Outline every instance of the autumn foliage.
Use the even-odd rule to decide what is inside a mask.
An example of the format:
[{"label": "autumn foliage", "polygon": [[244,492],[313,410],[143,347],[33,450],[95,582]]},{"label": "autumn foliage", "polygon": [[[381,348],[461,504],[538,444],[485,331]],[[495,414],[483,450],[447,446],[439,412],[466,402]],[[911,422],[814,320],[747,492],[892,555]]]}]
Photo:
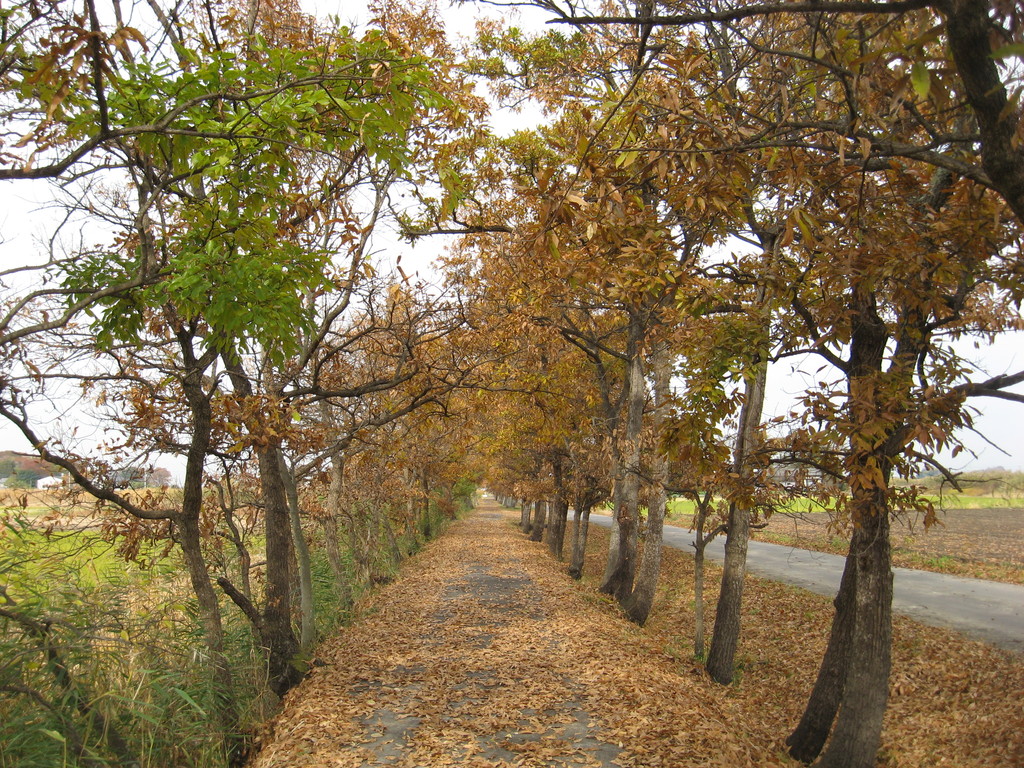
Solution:
[{"label": "autumn foliage", "polygon": [[[0,413],[39,457],[75,482],[64,508],[35,520],[18,497],[7,526],[11,573],[0,586],[0,638],[19,660],[0,669],[0,711],[20,751],[79,765],[159,763],[144,706],[124,693],[142,669],[168,681],[160,690],[211,723],[192,743],[208,763],[241,763],[255,722],[313,669],[317,644],[369,587],[393,580],[400,563],[472,504],[479,484],[519,511],[518,525],[578,579],[596,566],[588,516],[606,503],[615,517],[596,585],[636,624],[657,623],[667,580],[660,536],[671,495],[696,504],[699,545],[693,576],[692,670],[707,697],[697,704],[674,699],[678,670],[646,656],[654,684],[620,671],[634,650],[601,657],[607,692],[645,715],[632,724],[602,709],[605,726],[623,734],[667,702],[697,732],[709,761],[802,762],[867,768],[880,756],[926,763],[942,750],[886,742],[886,713],[913,684],[892,618],[892,519],[911,512],[931,526],[937,510],[913,478],[926,468],[958,482],[938,456],[958,453],[980,397],[1019,401],[1024,371],[978,371],[962,356],[965,346],[1021,329],[1024,138],[1020,75],[1023,20],[1018,3],[959,0],[809,3],[534,3],[549,24],[529,30],[492,13],[461,43],[430,2],[378,2],[360,27],[311,17],[294,2],[79,3],[51,0],[0,8],[0,181],[47,183],[62,211],[33,259],[0,274]],[[765,699],[765,721],[713,685],[758,677],[746,651],[750,606],[745,563],[749,533],[796,497],[822,505],[849,536],[845,574],[827,630],[815,605],[797,666],[821,669],[807,706]],[[28,555],[52,543],[35,535],[83,524],[168,591],[138,637],[92,583],[62,583],[68,568],[51,559],[40,590]],[[180,467],[181,488],[128,492],[123,481],[170,458]],[[777,415],[766,416],[769,375],[794,364],[808,375]],[[416,276],[406,257],[424,239],[445,251],[433,270]],[[651,637],[589,614],[595,636],[648,644]],[[87,665],[117,641],[152,666]],[[500,110],[527,106],[541,113],[532,126],[504,131]],[[705,572],[702,547],[718,535],[727,542],[724,570]],[[396,655],[422,618],[360,653]],[[550,624],[581,646],[588,640],[562,605]],[[681,755],[660,741],[662,752],[631,755],[636,764],[678,764]],[[558,668],[586,677],[580,653],[559,657]],[[161,621],[174,626],[169,645],[156,642]],[[186,655],[186,682],[167,671]],[[429,759],[455,759],[446,742]],[[397,622],[410,607],[385,602]],[[766,672],[764,686],[793,690]]]}]

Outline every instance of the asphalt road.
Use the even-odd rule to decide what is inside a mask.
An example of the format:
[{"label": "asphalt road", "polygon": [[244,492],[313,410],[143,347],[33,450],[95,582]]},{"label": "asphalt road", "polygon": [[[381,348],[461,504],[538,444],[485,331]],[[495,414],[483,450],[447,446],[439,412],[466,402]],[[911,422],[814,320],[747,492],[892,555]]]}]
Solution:
[{"label": "asphalt road", "polygon": [[[929,625],[953,629],[1001,648],[1024,653],[1024,586],[894,567],[894,611]],[[844,557],[751,540],[748,547],[747,571],[758,576],[797,586],[830,597],[835,597],[844,565]],[[666,545],[692,553],[693,532],[674,526],[665,526],[664,539]],[[724,558],[724,537],[719,536],[707,546],[706,557],[721,562]],[[611,518],[606,515],[591,514],[591,522],[610,528]]]}]

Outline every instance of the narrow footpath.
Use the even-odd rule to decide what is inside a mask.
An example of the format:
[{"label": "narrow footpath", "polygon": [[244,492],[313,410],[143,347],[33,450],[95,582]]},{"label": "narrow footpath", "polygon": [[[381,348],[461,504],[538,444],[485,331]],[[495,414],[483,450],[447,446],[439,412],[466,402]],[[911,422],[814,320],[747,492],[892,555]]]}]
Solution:
[{"label": "narrow footpath", "polygon": [[[596,768],[799,767],[785,753],[784,740],[801,713],[823,652],[830,612],[829,599],[757,579],[748,589],[745,634],[740,652],[738,681],[728,687],[714,684],[692,656],[692,560],[674,552],[666,553],[666,574],[651,623],[643,630],[623,619],[613,602],[595,591],[592,584],[572,582],[544,545],[528,541],[514,524],[519,515],[487,501],[404,564],[399,578],[361,602],[354,622],[319,647],[312,674],[285,698],[281,712],[265,726],[248,768],[357,768],[383,766],[410,768]],[[900,619],[894,636],[894,671],[880,764],[897,768],[1020,768],[1024,763],[1024,723],[1017,694],[1024,689],[1024,668],[1016,657],[938,629],[924,629]],[[605,534],[597,530],[587,573],[599,571]]]},{"label": "narrow footpath", "polygon": [[695,664],[677,664],[633,625],[610,612],[604,599],[587,593],[566,577],[563,567],[512,527],[508,514],[491,501],[484,501],[473,515],[452,525],[448,532],[407,564],[400,579],[374,596],[351,627],[323,645],[311,677],[286,698],[284,710],[271,724],[251,768],[402,766],[408,768],[546,766],[787,766],[793,763],[782,756],[782,730],[758,717],[746,721],[725,688],[710,683]]}]

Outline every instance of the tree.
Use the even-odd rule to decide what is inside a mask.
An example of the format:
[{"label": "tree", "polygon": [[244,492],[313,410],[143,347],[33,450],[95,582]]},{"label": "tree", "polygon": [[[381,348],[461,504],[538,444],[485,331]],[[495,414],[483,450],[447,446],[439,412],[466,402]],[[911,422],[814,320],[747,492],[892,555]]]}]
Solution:
[{"label": "tree", "polygon": [[[358,185],[385,187],[411,160],[413,122],[428,142],[434,111],[443,105],[424,57],[412,55],[378,29],[357,37],[345,29],[326,33],[287,5],[264,10],[248,19],[233,8],[216,21],[212,14],[169,18],[156,7],[158,30],[150,40],[119,22],[113,33],[101,28],[91,4],[83,22],[56,3],[38,17],[20,7],[7,17],[17,30],[3,72],[5,97],[30,125],[22,144],[55,159],[35,167],[29,155],[7,154],[5,178],[81,178],[95,172],[126,186],[106,199],[85,193],[75,204],[81,212],[106,216],[119,230],[110,248],[51,259],[45,266],[52,283],[13,300],[6,318],[5,357],[45,385],[22,340],[63,325],[87,308],[96,345],[133,378],[126,386],[129,411],[146,419],[128,427],[129,442],[147,440],[147,450],[180,451],[188,456],[181,506],[137,504],[118,493],[83,458],[36,431],[25,409],[25,392],[7,386],[2,411],[41,452],[69,471],[86,490],[143,520],[173,520],[199,602],[205,636],[222,700],[218,711],[225,734],[237,731],[218,603],[202,551],[203,482],[209,455],[237,427],[254,433],[264,486],[268,576],[263,614],[249,613],[270,656],[270,687],[281,695],[301,677],[291,621],[289,570],[292,532],[277,448],[281,440],[219,408],[232,396],[254,396],[241,363],[249,354],[278,365],[297,350],[297,330],[313,331],[317,320],[306,299],[346,285],[335,285],[325,242],[366,240],[356,228],[359,216],[345,199]],[[362,247],[351,249],[350,285],[366,271]],[[83,62],[90,69],[86,88],[75,88]],[[172,425],[158,423],[168,408],[179,418]],[[148,375],[156,371],[170,376],[155,383]],[[226,386],[219,367],[224,366],[234,387]]]},{"label": "tree", "polygon": [[[896,18],[900,45],[877,53],[894,64],[923,100],[938,86],[970,107],[979,131],[980,153],[970,152],[971,129],[965,124],[952,133],[928,132],[928,141],[913,141],[909,135],[875,132],[869,123],[805,123],[773,120],[766,124],[773,141],[777,130],[799,136],[808,130],[852,130],[851,139],[865,141],[860,155],[843,155],[860,159],[899,157],[913,158],[943,168],[998,191],[1019,220],[1024,219],[1024,157],[1017,139],[1024,116],[1016,103],[1019,89],[1014,68],[1003,63],[1018,56],[1021,39],[1020,8],[1013,4],[983,0],[913,0],[873,3],[838,0],[830,3],[745,4],[722,3],[712,7],[683,7],[678,14],[650,14],[644,22],[652,27],[682,27],[708,23],[724,25],[756,17],[781,17],[809,20],[812,25],[829,18],[859,15]],[[536,4],[555,13],[557,22],[577,26],[634,25],[636,21],[632,15],[590,15],[555,0],[544,0]],[[905,115],[913,131],[929,128],[930,115],[908,108]],[[793,51],[826,70],[834,69],[826,59]],[[925,52],[926,46],[937,39],[941,47]],[[920,58],[907,60],[906,50],[920,54]]]},{"label": "tree", "polygon": [[[940,6],[964,25],[939,27],[948,37],[959,78],[923,62],[946,60],[930,32],[936,20],[929,12],[910,13],[925,3],[734,6],[674,15],[648,15],[638,26],[636,14],[588,17],[584,9],[543,3],[575,27],[622,25],[640,30],[640,57],[675,68],[679,59],[669,35],[650,27],[719,23],[745,42],[751,64],[743,69],[745,103],[723,98],[720,105],[742,130],[721,132],[706,142],[681,140],[667,151],[693,159],[739,151],[761,153],[768,191],[745,197],[748,207],[774,206],[779,213],[771,227],[752,220],[751,225],[789,252],[787,265],[801,264],[792,272],[776,268],[753,274],[755,283],[799,286],[838,253],[902,253],[898,232],[875,231],[865,212],[884,186],[908,177],[917,180],[907,218],[936,243],[934,212],[946,213],[947,190],[970,187],[957,176],[998,190],[1012,208],[1016,205],[1009,162],[990,177],[983,169],[1001,151],[991,126],[1013,133],[1020,119],[999,76],[997,59],[1012,47],[979,65],[990,76],[981,92],[956,38],[989,13],[986,3],[953,3]],[[926,450],[947,440],[951,429],[964,423],[964,411],[950,401],[970,393],[995,395],[1022,379],[1014,374],[975,383],[958,379],[934,335],[937,331],[989,333],[1002,325],[993,322],[1016,299],[1012,281],[1006,281],[999,243],[1011,243],[1015,236],[1004,229],[1002,235],[977,237],[987,250],[991,278],[945,283],[950,274],[929,261],[924,282],[905,280],[933,302],[923,307],[906,295],[881,296],[873,255],[848,266],[853,283],[829,277],[830,297],[850,295],[841,313],[823,321],[812,303],[799,302],[792,306],[805,325],[784,342],[783,356],[810,348],[845,373],[847,417],[827,408],[833,393],[808,396],[809,423],[819,418],[831,426],[809,441],[806,431],[801,437],[804,461],[827,464],[837,456],[836,445],[848,444],[846,465],[837,472],[851,484],[856,525],[873,527],[872,548],[854,536],[849,567],[862,575],[844,582],[840,604],[862,606],[856,655],[839,666],[847,684],[858,690],[859,710],[848,691],[826,764],[867,764],[873,760],[884,701],[861,694],[884,691],[888,624],[887,555],[881,550],[889,507],[878,500],[889,493],[889,471],[903,463],[922,460],[913,440]],[[858,215],[845,221],[853,236],[844,249],[823,248],[816,205],[826,200]],[[969,321],[964,312],[974,289],[999,284],[994,308]],[[896,15],[895,23],[861,19],[853,30],[829,14],[838,10]],[[975,275],[979,260],[960,244],[944,246],[959,269]],[[971,122],[959,108],[966,97],[982,130],[981,165],[971,149]],[[1015,40],[1014,11],[988,14],[1004,27],[1005,40]],[[860,179],[862,194],[834,192],[850,176]],[[912,408],[914,385],[928,394],[929,408]],[[903,362],[897,352],[886,369],[889,339],[902,339]],[[833,635],[844,635],[848,611],[840,607]],[[885,279],[914,263],[890,263],[880,273]],[[974,50],[992,50],[990,41],[977,39]],[[888,441],[893,454],[872,454]],[[916,372],[907,362],[914,350],[919,362]],[[854,603],[848,591],[860,588],[862,596]],[[824,165],[832,171],[828,178],[815,175]],[[861,652],[870,646],[877,651],[871,658]],[[940,169],[933,175],[917,163]],[[996,213],[997,227],[1009,223]],[[740,434],[757,425],[752,418]],[[982,92],[993,97],[983,105]]]}]

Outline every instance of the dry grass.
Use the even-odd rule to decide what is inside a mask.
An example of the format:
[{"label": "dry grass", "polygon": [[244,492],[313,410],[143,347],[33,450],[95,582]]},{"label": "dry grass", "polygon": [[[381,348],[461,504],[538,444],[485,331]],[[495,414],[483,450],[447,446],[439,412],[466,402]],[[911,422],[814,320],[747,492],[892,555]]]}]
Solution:
[{"label": "dry grass", "polygon": [[[1024,658],[965,637],[953,631],[932,627],[898,616],[894,618],[893,669],[880,765],[904,768],[939,766],[1024,766],[1024,712],[1020,705],[1020,694],[1024,689]],[[743,719],[762,717],[787,733],[797,721],[814,680],[824,647],[832,616],[831,600],[804,590],[749,576],[744,594],[744,626],[739,652],[740,680],[733,688]],[[645,634],[660,638],[664,647],[675,647],[684,659],[691,651],[693,558],[676,550],[667,550],[660,594]],[[711,586],[706,600],[714,606],[721,569],[712,565],[705,581]]]},{"label": "dry grass", "polygon": [[[22,489],[0,488],[0,512],[6,511],[34,518],[50,521],[86,521],[101,514],[112,507],[75,487],[59,489]],[[137,489],[126,489],[119,492],[128,500],[146,508],[156,508],[180,504],[181,490],[174,488],[141,488]]]}]

